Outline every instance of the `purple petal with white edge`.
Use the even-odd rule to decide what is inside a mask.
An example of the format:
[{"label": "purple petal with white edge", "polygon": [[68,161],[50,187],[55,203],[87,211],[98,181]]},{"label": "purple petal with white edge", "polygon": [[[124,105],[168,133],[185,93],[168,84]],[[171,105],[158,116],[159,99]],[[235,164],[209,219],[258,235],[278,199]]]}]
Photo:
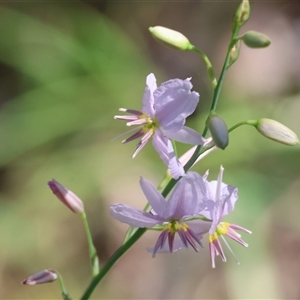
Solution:
[{"label": "purple petal with white edge", "polygon": [[157,87],[156,83],[156,79],[153,73],[152,73],[148,75],[146,79],[146,86],[144,92],[142,104],[142,111],[145,113],[149,114],[150,118],[154,116],[154,98],[153,94]]},{"label": "purple petal with white edge", "polygon": [[153,135],[152,142],[153,146],[166,166],[168,166],[169,162],[168,149],[168,140],[159,129],[156,129],[154,134]]},{"label": "purple petal with white edge", "polygon": [[160,216],[160,212],[164,210],[166,208],[167,204],[166,200],[165,199],[152,183],[145,179],[141,177],[140,180],[140,185],[143,191],[143,192],[151,206],[155,212],[156,214]]},{"label": "purple petal with white edge", "polygon": [[170,198],[167,202],[167,206],[164,212],[162,212],[161,216],[166,219],[176,219],[178,220],[188,216],[198,215],[205,207],[205,199],[202,198],[201,188],[199,188],[199,182],[201,186],[201,177],[198,173],[194,172],[188,172],[176,185]]},{"label": "purple petal with white edge", "polygon": [[182,128],[185,123],[186,117],[193,113],[199,101],[199,94],[195,92],[191,92],[192,85],[190,81],[188,80],[173,79],[166,82],[156,89],[154,93],[154,97],[155,115],[160,125],[166,130],[170,130],[174,132],[178,131]]},{"label": "purple petal with white edge", "polygon": [[166,137],[168,138],[182,143],[196,145],[202,145],[204,144],[206,140],[197,132],[189,127],[183,126],[183,128],[178,131],[174,132],[170,130],[164,130],[163,128],[161,129]]},{"label": "purple petal with white edge", "polygon": [[168,140],[168,154],[169,160],[168,167],[172,178],[177,179],[180,177],[185,175],[185,172],[183,167],[179,160],[176,156],[171,142],[172,141]]},{"label": "purple petal with white edge", "polygon": [[114,204],[110,206],[110,212],[112,216],[113,217],[119,221],[123,223],[130,224],[128,225],[143,228],[150,228],[158,224],[162,224],[164,221],[159,216],[150,214],[150,213],[142,211],[126,205],[120,204]]}]

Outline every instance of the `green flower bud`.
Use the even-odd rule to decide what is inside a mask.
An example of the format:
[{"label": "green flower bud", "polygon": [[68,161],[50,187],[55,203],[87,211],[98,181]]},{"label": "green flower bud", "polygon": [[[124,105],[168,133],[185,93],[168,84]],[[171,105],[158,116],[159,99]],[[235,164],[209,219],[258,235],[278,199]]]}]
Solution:
[{"label": "green flower bud", "polygon": [[176,50],[190,50],[194,48],[194,47],[184,35],[179,32],[173,30],[165,27],[160,26],[157,26],[153,27],[149,27],[149,30],[153,37],[166,46]]},{"label": "green flower bud", "polygon": [[290,145],[291,146],[299,144],[299,139],[297,135],[292,130],[280,123],[274,120],[265,118],[264,118],[257,120],[256,123],[250,124],[255,126],[258,131],[264,136],[270,139],[286,145]]},{"label": "green flower bud", "polygon": [[207,124],[214,142],[217,147],[223,149],[223,150],[228,146],[229,140],[229,136],[227,126],[223,119],[216,115],[210,115],[209,119]]},{"label": "green flower bud", "polygon": [[262,48],[266,47],[270,45],[271,41],[268,36],[259,32],[253,31],[248,31],[240,38],[248,47],[253,48]]},{"label": "green flower bud", "polygon": [[236,41],[238,42],[231,48],[230,53],[229,63],[228,68],[238,59],[240,52],[240,45],[241,45],[240,41]]},{"label": "green flower bud", "polygon": [[250,14],[250,5],[248,0],[243,0],[241,4],[239,6],[233,18],[233,28],[236,26],[240,27],[244,25],[249,18]]}]

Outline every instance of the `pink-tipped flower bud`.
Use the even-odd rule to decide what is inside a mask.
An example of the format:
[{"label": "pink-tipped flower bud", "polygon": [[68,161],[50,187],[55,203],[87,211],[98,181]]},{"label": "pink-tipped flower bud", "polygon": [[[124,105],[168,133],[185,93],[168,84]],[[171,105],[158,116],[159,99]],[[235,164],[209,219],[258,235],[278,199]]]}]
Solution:
[{"label": "pink-tipped flower bud", "polygon": [[211,115],[209,118],[208,123],[208,127],[210,131],[213,140],[216,146],[224,150],[228,145],[229,141],[229,136],[227,126],[223,119],[216,115]]},{"label": "pink-tipped flower bud", "polygon": [[157,26],[153,27],[149,27],[149,30],[153,37],[166,46],[176,50],[189,50],[193,49],[193,46],[185,36],[179,32],[176,31],[165,27],[160,26]]},{"label": "pink-tipped flower bud", "polygon": [[242,0],[242,1],[237,10],[233,18],[233,28],[236,26],[240,27],[244,25],[246,23],[250,16],[250,5],[248,0]]},{"label": "pink-tipped flower bud", "polygon": [[245,44],[246,45],[251,48],[262,48],[266,47],[270,45],[271,41],[268,36],[259,32],[255,31],[248,31],[240,38]]},{"label": "pink-tipped flower bud", "polygon": [[81,213],[84,211],[84,207],[83,203],[74,193],[63,186],[54,179],[51,179],[53,180],[48,182],[48,185],[52,191],[60,201],[64,203],[72,212],[77,213]]},{"label": "pink-tipped flower bud", "polygon": [[286,145],[290,145],[291,146],[299,144],[299,139],[297,135],[290,129],[284,125],[274,120],[265,118],[264,118],[257,120],[256,123],[252,123],[262,135],[270,139]]},{"label": "pink-tipped flower bud", "polygon": [[22,281],[22,284],[27,285],[33,285],[46,283],[50,283],[56,280],[58,277],[57,273],[53,270],[46,269],[46,270],[41,271],[30,276]]}]

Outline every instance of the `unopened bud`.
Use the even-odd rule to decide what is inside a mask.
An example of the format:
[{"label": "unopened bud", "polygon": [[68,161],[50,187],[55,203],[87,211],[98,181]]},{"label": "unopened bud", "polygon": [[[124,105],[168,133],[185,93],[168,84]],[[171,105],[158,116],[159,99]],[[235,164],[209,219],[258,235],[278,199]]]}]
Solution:
[{"label": "unopened bud", "polygon": [[239,6],[233,18],[233,27],[237,26],[240,27],[244,25],[249,18],[250,14],[250,5],[248,0],[243,0]]},{"label": "unopened bud", "polygon": [[208,127],[210,131],[211,135],[216,146],[224,150],[228,145],[229,141],[229,136],[227,126],[223,119],[216,115],[213,115],[209,117],[208,123]]},{"label": "unopened bud", "polygon": [[235,45],[231,48],[229,62],[228,68],[238,59],[240,52],[240,43],[241,45],[240,41],[237,41]]},{"label": "unopened bud", "polygon": [[84,211],[84,207],[83,203],[74,193],[63,186],[58,182],[56,180],[52,179],[53,180],[48,182],[48,185],[52,191],[60,201],[64,203],[72,212],[77,213],[81,213]]},{"label": "unopened bud", "polygon": [[46,269],[46,270],[41,271],[30,276],[22,281],[22,284],[27,285],[34,285],[38,284],[49,283],[55,281],[58,277],[57,273],[53,270]]},{"label": "unopened bud", "polygon": [[256,121],[256,124],[253,124],[262,135],[270,139],[286,145],[290,145],[291,146],[299,144],[299,139],[297,135],[290,129],[284,125],[274,120],[265,118],[263,118]]},{"label": "unopened bud", "polygon": [[259,32],[253,31],[248,31],[240,38],[248,47],[253,48],[262,48],[266,47],[270,45],[271,41],[268,36]]},{"label": "unopened bud", "polygon": [[185,36],[179,32],[176,31],[165,27],[160,26],[156,26],[154,27],[149,27],[149,30],[153,37],[163,44],[173,49],[178,50],[189,50],[193,49],[193,46]]}]

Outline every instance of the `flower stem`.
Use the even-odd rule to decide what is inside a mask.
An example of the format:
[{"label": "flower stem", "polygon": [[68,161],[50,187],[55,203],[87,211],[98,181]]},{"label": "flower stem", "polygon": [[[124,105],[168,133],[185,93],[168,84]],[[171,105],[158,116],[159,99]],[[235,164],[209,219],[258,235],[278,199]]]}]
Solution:
[{"label": "flower stem", "polygon": [[100,269],[99,262],[99,261],[96,250],[94,246],[93,241],[89,227],[86,216],[85,212],[82,212],[80,215],[82,219],[86,233],[87,237],[89,252],[90,260],[92,271],[93,276],[96,276],[99,272],[99,267]]},{"label": "flower stem", "polygon": [[61,275],[57,272],[58,276],[59,283],[61,288],[62,294],[64,300],[72,300],[72,299],[68,293],[66,289]]}]

